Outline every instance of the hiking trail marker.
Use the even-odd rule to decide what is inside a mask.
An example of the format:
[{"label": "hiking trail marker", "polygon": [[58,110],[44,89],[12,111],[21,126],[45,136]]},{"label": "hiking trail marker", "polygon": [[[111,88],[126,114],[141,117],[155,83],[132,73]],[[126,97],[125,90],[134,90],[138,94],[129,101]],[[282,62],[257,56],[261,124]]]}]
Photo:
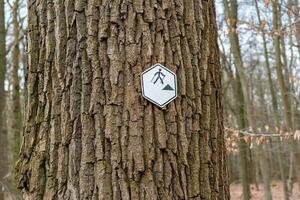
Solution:
[{"label": "hiking trail marker", "polygon": [[156,64],[151,67],[143,72],[141,76],[142,96],[151,102],[162,108],[168,104],[172,101],[177,97],[177,79],[176,74],[164,66],[160,64]]}]

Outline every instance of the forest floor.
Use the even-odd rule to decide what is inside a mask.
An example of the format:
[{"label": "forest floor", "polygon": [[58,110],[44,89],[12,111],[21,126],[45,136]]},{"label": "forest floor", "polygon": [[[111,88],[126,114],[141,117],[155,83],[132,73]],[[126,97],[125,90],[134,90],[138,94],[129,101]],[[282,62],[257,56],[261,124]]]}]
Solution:
[{"label": "forest floor", "polygon": [[[271,188],[273,200],[282,200],[284,199],[283,192],[282,183],[280,182],[272,182]],[[230,189],[231,200],[241,200],[242,190],[242,188],[241,184],[231,184]],[[264,200],[264,195],[263,184],[259,184],[259,191],[256,190],[256,186],[253,184],[251,186],[251,192],[252,196],[251,200]],[[293,195],[290,199],[291,200],[300,200],[300,193],[298,188],[296,184],[294,184]]]}]

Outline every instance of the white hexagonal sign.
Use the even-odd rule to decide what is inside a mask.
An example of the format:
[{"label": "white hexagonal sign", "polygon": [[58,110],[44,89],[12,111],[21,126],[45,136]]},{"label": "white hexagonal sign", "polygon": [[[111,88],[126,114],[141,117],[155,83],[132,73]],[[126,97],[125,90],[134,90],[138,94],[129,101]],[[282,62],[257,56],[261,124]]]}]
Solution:
[{"label": "white hexagonal sign", "polygon": [[155,64],[150,68],[146,70],[142,73],[141,79],[142,93],[144,98],[155,104],[161,108],[165,106],[177,97],[177,79],[176,74],[164,66],[160,64]]}]

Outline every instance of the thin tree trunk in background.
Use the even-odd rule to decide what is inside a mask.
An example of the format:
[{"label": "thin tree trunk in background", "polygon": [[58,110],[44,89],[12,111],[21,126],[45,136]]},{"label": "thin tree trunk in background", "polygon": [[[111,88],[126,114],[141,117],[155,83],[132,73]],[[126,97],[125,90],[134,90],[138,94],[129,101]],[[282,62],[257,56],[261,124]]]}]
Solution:
[{"label": "thin tree trunk in background", "polygon": [[287,181],[287,177],[284,167],[283,163],[283,159],[284,157],[282,156],[283,148],[281,142],[279,138],[275,139],[277,143],[278,147],[279,145],[278,151],[280,152],[276,153],[276,154],[279,165],[281,180],[282,180],[284,196],[284,200],[289,200],[289,195]]},{"label": "thin tree trunk in background", "polygon": [[[267,47],[267,43],[265,33],[263,29],[261,35],[262,35],[264,51],[265,62],[266,72],[267,70],[268,83],[271,96],[272,107],[275,118],[275,123],[277,128],[280,128],[280,120],[278,108],[278,104],[277,97],[275,91],[270,64],[269,59],[269,53]],[[279,150],[277,154],[276,152],[277,159],[279,164],[281,179],[283,183],[284,199],[287,200],[289,199],[286,176],[283,165],[282,160],[283,160],[282,153],[283,149],[279,138],[275,140],[278,142]],[[257,15],[259,23],[260,24],[262,24],[262,22],[259,9],[257,0],[254,0]]]},{"label": "thin tree trunk in background", "polygon": [[281,60],[281,49],[280,45],[281,39],[281,28],[279,25],[279,13],[278,9],[277,0],[272,1],[273,17],[273,28],[274,36],[273,34],[275,51],[276,64],[276,68],[277,76],[280,88],[282,95],[281,93],[282,98],[285,116],[286,125],[288,129],[293,129],[292,119],[291,112],[291,107],[290,100],[287,87],[285,81],[283,73],[284,67]]},{"label": "thin tree trunk in background", "polygon": [[[249,162],[248,155],[249,151],[248,144],[242,139],[244,135],[241,131],[239,134],[239,138],[242,138],[238,140],[239,161],[239,171],[242,184],[243,188],[243,197],[246,199],[251,196],[250,190],[250,186],[249,173],[248,175],[250,160]],[[239,128],[243,130],[247,127],[246,112],[245,113],[244,100],[243,94],[242,92],[242,88],[239,75],[237,75],[235,82],[235,97],[238,103],[237,106],[238,120],[237,118]]]},{"label": "thin tree trunk in background", "polygon": [[[286,66],[288,69],[289,74],[287,76],[287,80],[290,85],[289,90],[291,98],[291,102],[292,106],[291,108],[292,118],[293,122],[292,122],[294,126],[294,130],[297,130],[296,123],[296,116],[298,111],[297,108],[297,99],[296,95],[297,93],[295,87],[295,80],[294,71],[296,71],[297,67],[298,67],[296,63],[297,61],[294,51],[294,38],[295,32],[294,34],[292,30],[288,35],[289,42],[289,46],[290,52],[289,51],[290,56],[290,60],[288,66]],[[292,17],[291,13],[289,16],[288,14],[288,23],[291,24],[293,23]],[[292,0],[289,0],[288,4],[294,4]],[[297,37],[296,39],[296,44],[297,42]]]},{"label": "thin tree trunk in background", "polygon": [[[228,20],[230,39],[231,47],[234,58],[234,64],[237,65],[241,63],[241,60],[239,56],[239,48],[238,39],[236,31],[237,9],[237,4],[235,1],[235,5],[231,5],[232,1],[228,2],[227,0],[223,0],[224,6],[225,15]],[[240,177],[243,189],[243,200],[249,200],[251,196],[250,189],[247,166],[248,166],[247,151],[248,146],[243,139],[238,140],[239,162],[239,169]],[[243,92],[241,79],[240,74],[236,74],[236,90],[235,92],[237,101],[240,105],[237,107],[238,115],[237,120],[239,125],[239,129],[243,129],[247,127],[245,119],[246,116],[244,106],[245,108],[245,100]],[[239,138],[243,138],[243,134],[239,131]]]},{"label": "thin tree trunk in background", "polygon": [[[290,106],[291,123],[293,126],[293,131],[295,127],[294,126],[294,106],[292,96],[292,85],[290,80],[291,74],[289,67],[289,62],[288,62],[286,46],[285,35],[280,33],[280,40],[281,46],[280,44],[282,59],[283,73],[286,89],[288,91],[286,91],[289,96]],[[279,17],[278,15],[279,21],[279,26],[281,29],[282,25],[281,12],[279,9]],[[282,8],[279,5],[278,9]],[[300,187],[300,184],[299,185]]]},{"label": "thin tree trunk in background", "polygon": [[[227,63],[225,56],[224,55],[222,59],[224,63],[225,69],[230,80],[233,82],[232,87],[233,87],[232,91],[234,98],[233,98],[235,102],[234,106],[229,105],[228,99],[223,101],[226,102],[231,108],[232,112],[236,117],[237,123],[241,130],[248,126],[247,125],[247,121],[245,115],[246,117],[244,106],[244,100],[241,87],[241,82],[240,82],[238,74],[234,77],[233,71],[231,68],[231,63]],[[241,181],[242,185],[248,184],[250,190],[250,186],[251,176],[250,174],[251,170],[249,166],[250,166],[252,160],[251,158],[251,154],[249,151],[248,144],[242,139],[243,137],[243,133],[239,131],[239,136],[238,145],[238,166],[234,161],[234,165],[239,172],[239,177]],[[232,177],[235,174],[230,174],[231,179]],[[256,180],[255,180],[257,188],[258,188],[258,184],[257,184]]]},{"label": "thin tree trunk in background", "polygon": [[19,35],[20,29],[18,19],[18,13],[19,1],[15,0],[13,6],[12,18],[14,42],[13,41],[12,56],[12,124],[11,122],[12,126],[11,128],[13,136],[13,144],[12,142],[11,147],[12,145],[13,163],[12,165],[14,169],[15,164],[13,164],[17,161],[19,153],[20,143],[21,130],[22,124],[21,103],[20,102],[20,93],[19,70],[20,56],[19,41],[20,33]]},{"label": "thin tree trunk in background", "polygon": [[[26,85],[27,77],[27,71],[26,73],[27,67],[27,62],[28,64],[27,57],[27,53],[26,53],[28,49],[27,46],[27,36],[26,32],[28,31],[22,29],[24,39],[22,41],[22,48],[20,54],[21,52],[20,60],[21,58],[22,68],[22,74],[23,80],[25,83],[23,88],[20,88],[21,106],[21,110],[22,116],[21,121],[22,119],[22,128],[20,141],[22,144],[22,134],[23,128],[24,126],[23,121],[25,110],[24,105],[28,104],[27,103],[27,98],[25,98],[27,95]],[[21,147],[21,144],[20,145]]]},{"label": "thin tree trunk in background", "polygon": [[[260,170],[261,170],[261,174],[263,179],[264,191],[264,199],[267,200],[272,200],[271,186],[270,179],[270,171],[268,159],[268,156],[266,152],[267,145],[265,144],[258,144],[255,149],[256,153],[258,157]],[[259,81],[258,79],[259,84],[258,89],[258,93],[260,104],[259,106],[261,111],[264,113],[260,114],[265,118],[267,118],[266,112],[265,114],[264,112],[264,108],[265,106],[262,88],[260,79]],[[258,124],[260,128],[261,127],[264,127],[265,122],[261,118],[262,124]],[[255,127],[254,130],[256,129]]]},{"label": "thin tree trunk in background", "polygon": [[[282,62],[281,59],[281,49],[280,45],[281,39],[281,29],[279,21],[279,12],[278,7],[277,0],[272,1],[273,19],[273,26],[274,36],[273,36],[275,52],[276,62],[276,66],[277,76],[281,92],[281,96],[283,104],[284,111],[285,121],[286,126],[289,131],[293,131],[294,129],[291,110],[291,104],[288,89],[285,82]],[[297,141],[293,140],[291,142],[291,150],[293,154],[294,158],[294,165],[297,178],[297,180],[299,188],[300,188],[300,156]]]},{"label": "thin tree trunk in background", "polygon": [[[287,52],[286,48],[286,44],[284,35],[280,32],[278,33],[281,34],[280,41],[281,52],[283,68],[284,76],[285,83],[287,91],[290,92],[290,87],[289,74],[288,61],[286,52]],[[278,25],[281,29],[282,25],[281,12],[281,7],[278,7],[279,16],[278,17]]]},{"label": "thin tree trunk in background", "polygon": [[293,7],[294,5],[297,9],[296,12],[293,12],[295,16],[295,20],[297,20],[297,22],[295,24],[295,34],[294,34],[296,39],[298,52],[300,56],[300,17],[299,2],[298,0],[294,0],[293,3],[294,3]]},{"label": "thin tree trunk in background", "polygon": [[[220,70],[214,1],[186,1],[182,4],[175,0],[159,1],[154,5],[151,1],[135,0],[131,3],[116,1],[88,1],[57,1],[53,2],[28,0],[28,42],[27,97],[24,138],[17,168],[19,185],[25,200],[38,199],[170,199],[210,199],[229,200],[226,154],[224,140],[221,95]],[[140,84],[140,73],[155,63],[162,63],[177,73],[179,93],[177,99],[164,109],[160,109],[142,98]]]},{"label": "thin tree trunk in background", "polygon": [[272,200],[272,196],[270,184],[270,174],[269,176],[270,170],[268,164],[268,160],[265,152],[266,150],[266,145],[260,145],[259,149],[258,147],[258,152],[260,167],[262,175],[264,186],[264,199],[267,200]]},{"label": "thin tree trunk in background", "polygon": [[[230,63],[226,63],[226,59],[223,55],[223,59],[224,65],[227,65],[226,70],[227,74],[229,78],[233,82],[232,86],[233,88],[232,90],[234,98],[235,104],[231,108],[234,115],[236,115],[237,124],[240,129],[243,129],[247,127],[246,112],[245,114],[244,104],[244,100],[242,92],[240,79],[238,74],[234,78],[233,70],[231,69],[231,65]],[[242,132],[239,132],[239,136],[238,145],[238,150],[239,154],[238,155],[238,165],[234,164],[237,168],[239,172],[239,177],[243,186],[248,185],[250,192],[250,186],[251,176],[250,174],[251,170],[249,166],[250,166],[252,160],[251,157],[251,152],[249,151],[248,144],[242,139],[244,135],[243,134]],[[257,188],[258,190],[258,185],[256,179],[255,180]],[[225,99],[224,102],[227,102],[227,106],[229,101]],[[255,164],[256,163],[256,159],[254,159]],[[257,171],[259,172],[259,170],[257,167]]]},{"label": "thin tree trunk in background", "polygon": [[[231,49],[232,51],[237,72],[240,78],[242,90],[242,93],[244,97],[246,110],[247,110],[247,118],[252,129],[254,133],[257,133],[257,130],[254,118],[252,112],[253,108],[249,92],[249,86],[245,76],[243,62],[241,54],[239,40],[237,30],[238,13],[237,12],[238,5],[236,0],[230,0],[230,4],[225,0],[225,9],[228,17],[229,25],[229,30]],[[261,146],[257,145],[257,151],[260,152],[258,155],[260,166],[261,167],[264,184],[264,191],[266,200],[271,200],[272,198],[270,187],[269,174],[268,164],[262,159],[265,159],[264,151],[263,151]],[[246,194],[243,193],[245,200],[248,196],[246,189],[243,190]]]},{"label": "thin tree trunk in background", "polygon": [[293,176],[294,172],[294,161],[293,154],[291,151],[290,155],[289,172],[289,178],[287,182],[288,187],[289,195],[292,196],[294,180],[293,181],[294,174]]},{"label": "thin tree trunk in background", "polygon": [[260,175],[260,166],[259,159],[257,153],[258,152],[255,152],[253,153],[254,157],[253,155],[254,159],[254,165],[256,170],[255,171],[255,180],[256,190],[259,191]]},{"label": "thin tree trunk in background", "polygon": [[13,4],[12,11],[13,38],[12,55],[12,113],[10,114],[11,120],[11,133],[12,135],[10,143],[12,157],[10,166],[11,168],[11,179],[10,177],[11,185],[11,192],[12,190],[16,196],[18,192],[16,188],[15,178],[15,164],[17,161],[19,155],[20,145],[20,141],[22,125],[21,103],[20,96],[20,82],[19,78],[20,52],[19,46],[20,40],[20,27],[18,19],[19,9],[19,0],[15,0]]},{"label": "thin tree trunk in background", "polygon": [[[228,5],[224,6],[226,11],[229,23],[228,22],[229,27],[229,31],[231,48],[234,59],[234,64],[238,73],[239,79],[241,84],[242,96],[243,94],[246,110],[247,116],[252,116],[250,97],[248,90],[249,87],[246,80],[243,68],[243,61],[241,56],[240,47],[237,30],[237,20],[238,22],[237,13],[237,9],[238,5],[236,0],[230,0],[230,7],[226,0],[223,1]],[[254,124],[252,117],[248,117],[249,124],[252,125]]]},{"label": "thin tree trunk in background", "polygon": [[[268,80],[272,103],[272,106],[275,117],[276,126],[280,127],[280,121],[278,109],[278,103],[273,81],[271,69],[269,61],[269,53],[267,47],[267,43],[265,34],[263,30],[262,31],[262,35],[264,51],[265,63],[266,70],[267,72]],[[256,11],[260,25],[262,23],[260,15],[260,12],[258,7],[257,0],[254,0],[256,9]]]},{"label": "thin tree trunk in background", "polygon": [[[271,186],[270,178],[271,170],[269,167],[268,149],[268,144],[259,144],[257,148],[259,159],[260,167],[262,175],[264,186],[264,199],[266,200],[270,200],[272,199]],[[258,73],[257,90],[258,90],[259,106],[258,104],[259,110],[263,113],[259,114],[263,117],[259,120],[261,121],[258,125],[259,127],[263,129],[265,124],[268,124],[268,117],[266,111],[264,110],[265,106],[265,103],[264,92],[262,84],[263,82],[261,78],[262,73],[260,73],[259,75]]]},{"label": "thin tree trunk in background", "polygon": [[6,41],[5,37],[6,37],[5,23],[4,4],[4,0],[0,0],[0,54],[0,153],[0,200],[4,200],[4,195],[3,184],[5,184],[5,180],[3,178],[7,175],[8,171],[8,161],[7,152],[8,154],[7,147],[8,149],[7,142],[7,130],[5,130],[4,125],[4,120],[3,116],[5,104],[5,91],[4,86],[6,67]]},{"label": "thin tree trunk in background", "polygon": [[[294,0],[293,3],[294,3],[293,6],[295,6],[297,9],[295,13],[294,11],[295,19],[297,22],[295,24],[295,35],[294,33],[297,43],[298,54],[300,55],[300,15],[299,2],[298,0]],[[294,109],[295,113],[294,116],[295,124],[294,122],[295,127],[293,128],[297,129],[300,129],[300,112],[297,106],[298,105],[299,107],[300,103],[299,100],[300,98],[298,98],[298,102],[296,102],[296,107]]]}]

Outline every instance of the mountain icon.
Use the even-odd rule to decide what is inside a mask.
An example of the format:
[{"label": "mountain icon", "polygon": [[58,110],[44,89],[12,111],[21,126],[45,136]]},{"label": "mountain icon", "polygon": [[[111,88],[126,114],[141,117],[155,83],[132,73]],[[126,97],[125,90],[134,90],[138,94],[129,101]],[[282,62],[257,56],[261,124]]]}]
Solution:
[{"label": "mountain icon", "polygon": [[172,90],[174,90],[169,84],[165,86],[162,90],[174,91]]}]

